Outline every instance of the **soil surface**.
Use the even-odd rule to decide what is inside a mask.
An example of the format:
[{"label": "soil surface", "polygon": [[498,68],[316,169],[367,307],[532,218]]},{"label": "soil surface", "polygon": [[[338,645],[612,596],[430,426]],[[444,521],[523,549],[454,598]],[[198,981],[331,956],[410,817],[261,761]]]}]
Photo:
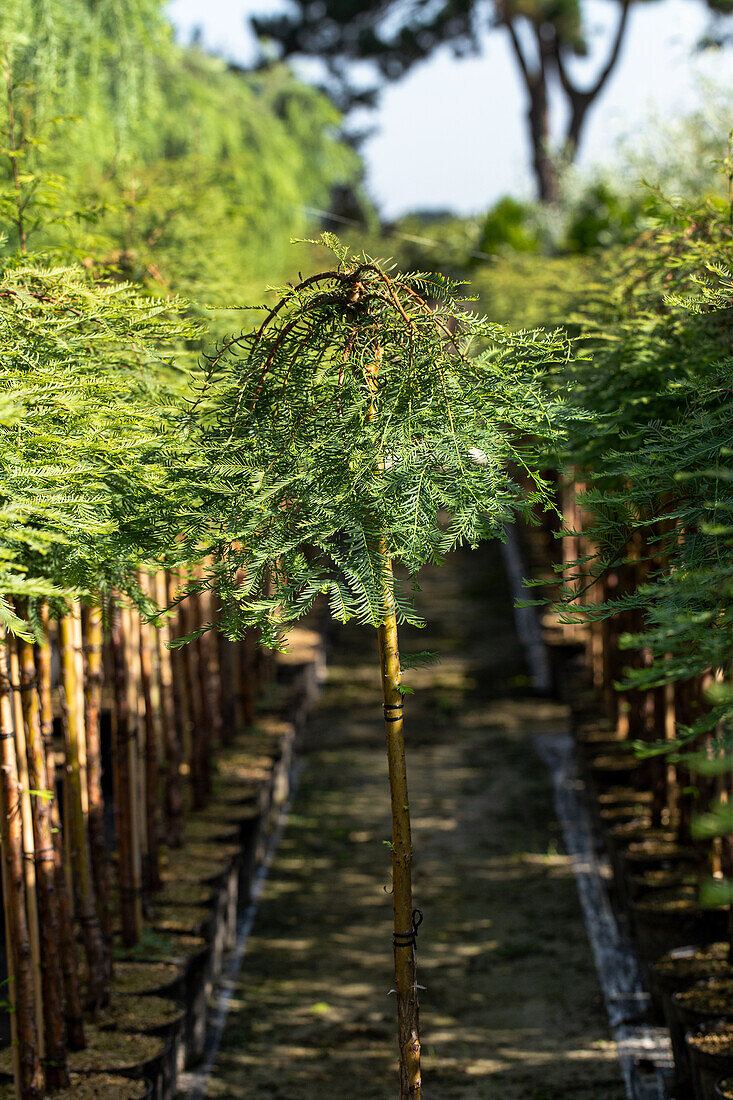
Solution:
[{"label": "soil surface", "polygon": [[[415,902],[425,913],[418,940],[424,1095],[440,1100],[623,1100],[624,1093],[570,867],[561,847],[548,777],[532,746],[534,737],[568,728],[564,707],[532,696],[516,631],[499,547],[477,552],[455,554],[445,567],[425,571],[418,605],[430,620],[427,630],[402,629],[402,651],[432,650],[441,663],[405,673],[405,681],[417,691],[406,700],[408,771],[413,822]],[[357,1095],[363,1100],[383,1100],[396,1094],[391,928],[389,808],[375,632],[350,624],[334,632],[330,648],[328,681],[299,751],[304,764],[293,809],[262,898],[209,1091],[216,1098],[327,1100]]]}]

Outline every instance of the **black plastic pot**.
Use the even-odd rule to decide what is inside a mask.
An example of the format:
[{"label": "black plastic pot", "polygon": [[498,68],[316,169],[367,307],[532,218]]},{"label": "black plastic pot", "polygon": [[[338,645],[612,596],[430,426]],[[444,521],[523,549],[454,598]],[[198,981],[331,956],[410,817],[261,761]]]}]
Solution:
[{"label": "black plastic pot", "polygon": [[105,1067],[102,1063],[93,1070],[81,1070],[73,1067],[73,1054],[69,1054],[70,1069],[82,1076],[93,1076],[100,1073],[108,1073],[112,1075],[134,1079],[146,1079],[151,1083],[153,1100],[175,1100],[176,1081],[174,1072],[171,1080],[171,1069],[172,1047],[170,1040],[165,1040],[161,1050],[158,1054],[138,1063],[124,1067]]},{"label": "black plastic pot", "polygon": [[692,897],[689,905],[660,908],[658,895],[653,895],[651,900],[642,899],[630,905],[633,931],[639,957],[643,966],[647,971],[661,957],[676,948],[684,946],[692,942],[714,942],[725,937],[727,930],[727,909],[710,910],[700,909]]},{"label": "black plastic pot", "polygon": [[673,993],[684,991],[701,980],[712,977],[726,977],[733,978],[733,968],[728,963],[728,944],[724,941],[710,944],[690,944],[674,949],[662,957],[649,969],[649,987],[653,1003],[658,1006],[667,1025],[671,1029],[671,998]]},{"label": "black plastic pot", "polygon": [[716,1091],[718,1081],[733,1073],[733,1033],[726,1049],[714,1053],[703,1051],[691,1041],[695,1035],[706,1035],[722,1029],[730,1030],[730,1020],[715,1020],[700,1026],[693,1032],[688,1032],[686,1036],[690,1065],[694,1100],[717,1100]]},{"label": "black plastic pot", "polygon": [[732,984],[732,980],[707,979],[696,983],[687,990],[673,993],[670,1000],[670,1033],[675,1065],[675,1077],[678,1089],[683,1093],[692,1089],[692,1070],[686,1035],[698,1031],[702,1025],[721,1019],[729,1020],[733,1019],[733,991],[730,991],[730,1009],[723,1011],[689,1006],[684,1002],[692,991],[702,993],[709,991],[713,994],[723,986],[729,991]]}]

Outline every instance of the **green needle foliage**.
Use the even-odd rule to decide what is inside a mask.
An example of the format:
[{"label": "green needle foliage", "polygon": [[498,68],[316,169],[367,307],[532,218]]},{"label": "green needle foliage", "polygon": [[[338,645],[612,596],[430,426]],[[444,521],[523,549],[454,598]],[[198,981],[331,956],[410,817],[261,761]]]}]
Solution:
[{"label": "green needle foliage", "polygon": [[42,267],[38,258],[19,257],[0,266],[0,519],[0,623],[19,629],[6,596],[60,596],[62,592],[137,588],[136,572],[142,561],[164,557],[175,542],[182,507],[174,467],[184,465],[174,390],[165,380],[166,373],[174,377],[169,350],[197,330],[179,315],[184,303],[141,298],[135,289],[124,284],[97,286],[83,269]]},{"label": "green needle foliage", "polygon": [[[230,611],[225,627],[234,634],[257,625],[266,643],[276,645],[281,627],[307,612],[320,592],[327,595],[333,617],[377,626],[385,620],[393,592],[399,620],[418,622],[410,578],[455,547],[499,535],[517,510],[529,516],[532,506],[548,499],[538,451],[556,440],[561,401],[547,394],[542,377],[569,357],[568,345],[558,333],[512,332],[468,311],[454,284],[435,274],[400,274],[365,256],[352,256],[333,237],[323,237],[338,260],[333,268],[287,289],[259,325],[226,342],[209,360],[209,377],[193,412],[200,443],[218,476],[230,478],[231,491],[216,495],[213,552],[217,562],[215,579]],[[397,582],[385,574],[381,538],[400,574]]]}]

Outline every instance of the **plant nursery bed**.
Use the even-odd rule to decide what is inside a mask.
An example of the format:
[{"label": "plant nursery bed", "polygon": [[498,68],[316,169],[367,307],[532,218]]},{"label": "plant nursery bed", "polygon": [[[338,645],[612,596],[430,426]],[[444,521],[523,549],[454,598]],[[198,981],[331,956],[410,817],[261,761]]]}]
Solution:
[{"label": "plant nursery bed", "polygon": [[[119,1076],[104,1074],[89,1076],[71,1074],[71,1081],[68,1088],[48,1094],[55,1100],[145,1100],[152,1096],[153,1085],[145,1079],[136,1080]],[[8,1084],[0,1085],[0,1100],[16,1100],[14,1086]]]},{"label": "plant nursery bed", "polygon": [[113,977],[111,985],[113,993],[117,993],[127,996],[139,996],[158,995],[181,999],[184,991],[184,978],[183,967],[179,964],[159,962],[122,961],[115,964]]},{"label": "plant nursery bed", "polygon": [[189,934],[207,939],[211,938],[214,920],[211,909],[205,906],[197,906],[181,904],[171,904],[169,905],[156,905],[150,919],[151,928],[159,933]]},{"label": "plant nursery bed", "polygon": [[96,1024],[101,1028],[114,1028],[127,1031],[141,1031],[145,1033],[173,1025],[181,1021],[185,1010],[180,1003],[172,999],[153,996],[118,996],[112,999],[109,1005],[98,1013]]},{"label": "plant nursery bed", "polygon": [[[106,1073],[147,1077],[153,1080],[158,1073],[167,1048],[165,1040],[159,1037],[99,1027],[85,1023],[86,1046],[84,1050],[68,1052],[67,1056],[69,1071],[80,1075]],[[0,1071],[12,1074],[12,1050],[6,1047],[0,1054]]]}]

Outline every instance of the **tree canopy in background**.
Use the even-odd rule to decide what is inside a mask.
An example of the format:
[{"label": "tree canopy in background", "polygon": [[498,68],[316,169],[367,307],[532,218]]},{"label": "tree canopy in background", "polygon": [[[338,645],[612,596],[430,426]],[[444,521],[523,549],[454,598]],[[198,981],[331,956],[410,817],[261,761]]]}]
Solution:
[{"label": "tree canopy in background", "polygon": [[[526,91],[528,108],[527,119],[538,197],[547,202],[558,197],[558,164],[575,159],[589,112],[604,89],[618,61],[627,29],[631,0],[614,0],[619,13],[593,79],[586,86],[577,82],[572,72],[572,59],[590,54],[589,18],[582,0],[440,0],[436,3],[414,0],[294,0],[292,12],[252,19],[258,36],[276,41],[284,58],[300,55],[315,56],[326,62],[336,102],[344,109],[374,102],[375,88],[363,88],[355,78],[358,62],[370,62],[384,81],[398,80],[441,46],[450,45],[459,56],[480,51],[482,35],[487,28],[506,30]],[[551,142],[551,97],[560,96],[568,120],[558,149]],[[712,12],[719,16],[733,12],[732,0],[705,0]]]},{"label": "tree canopy in background", "polygon": [[[53,248],[67,259],[81,260],[96,274],[112,274],[222,306],[244,299],[252,288],[286,272],[290,237],[304,233],[310,220],[306,207],[328,205],[332,187],[358,183],[361,163],[339,138],[340,114],[324,95],[295,79],[284,64],[253,75],[231,71],[224,62],[175,44],[162,0],[130,0],[123,9],[114,0],[10,0],[0,8],[0,46],[6,77],[3,91],[12,103],[12,124],[6,107],[1,116],[2,171],[21,193],[29,248]],[[2,218],[8,228],[6,248],[13,251],[20,243],[14,197],[6,197]]]}]

